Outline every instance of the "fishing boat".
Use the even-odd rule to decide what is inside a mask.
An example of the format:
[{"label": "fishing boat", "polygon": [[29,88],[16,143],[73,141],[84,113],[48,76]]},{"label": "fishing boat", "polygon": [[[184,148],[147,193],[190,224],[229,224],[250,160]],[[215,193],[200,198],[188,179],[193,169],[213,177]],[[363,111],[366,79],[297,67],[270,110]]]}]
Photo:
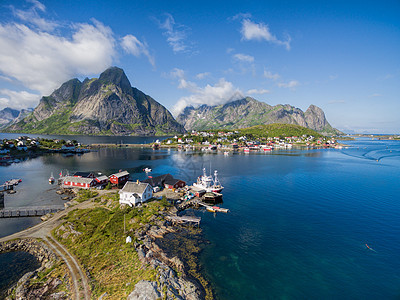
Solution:
[{"label": "fishing boat", "polygon": [[52,172],[51,175],[49,178],[49,184],[53,184],[55,181],[55,179]]},{"label": "fishing boat", "polygon": [[198,177],[197,182],[192,185],[196,187],[204,190],[207,192],[213,192],[217,193],[221,192],[224,187],[221,185],[218,179],[218,172],[216,169],[214,173],[214,177],[213,179],[212,175],[208,175],[206,174],[206,170],[207,169],[203,168],[203,175]]}]

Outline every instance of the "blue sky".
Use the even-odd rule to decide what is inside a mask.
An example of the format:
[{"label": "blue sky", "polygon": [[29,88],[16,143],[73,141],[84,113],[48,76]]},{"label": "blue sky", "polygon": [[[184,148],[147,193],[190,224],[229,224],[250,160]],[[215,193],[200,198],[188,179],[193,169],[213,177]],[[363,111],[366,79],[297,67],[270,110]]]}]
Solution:
[{"label": "blue sky", "polygon": [[118,66],[124,69],[132,85],[146,93],[175,113],[187,105],[219,104],[248,95],[271,105],[288,104],[306,110],[311,103],[323,109],[331,125],[347,132],[400,133],[400,1],[73,1],[2,0],[0,4],[0,109],[7,107],[20,108],[35,107],[41,96],[49,94],[67,80],[76,77],[80,79],[96,77],[109,66]]}]

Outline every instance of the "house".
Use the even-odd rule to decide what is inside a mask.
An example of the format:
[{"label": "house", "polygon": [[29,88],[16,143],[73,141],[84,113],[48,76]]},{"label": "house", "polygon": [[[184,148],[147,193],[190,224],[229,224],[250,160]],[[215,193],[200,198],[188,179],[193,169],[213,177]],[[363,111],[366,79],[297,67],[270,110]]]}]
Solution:
[{"label": "house", "polygon": [[183,187],[187,184],[183,181],[178,179],[176,179],[170,174],[166,174],[155,177],[149,178],[143,181],[145,183],[149,183],[155,192],[155,188],[163,188],[163,187],[171,189]]},{"label": "house", "polygon": [[132,207],[132,206],[136,206],[137,204],[142,203],[152,198],[153,195],[151,186],[147,183],[143,183],[139,181],[135,182],[127,181],[124,186],[119,192],[120,198],[119,203],[122,204],[126,204]]},{"label": "house", "polygon": [[66,151],[75,151],[75,146],[72,144],[64,144],[66,145],[62,145],[61,150]]},{"label": "house", "polygon": [[129,177],[129,173],[126,171],[121,171],[118,173],[116,173],[109,176],[109,179],[112,184],[119,185],[125,184],[128,181]]},{"label": "house", "polygon": [[109,178],[105,175],[101,175],[103,176],[99,176],[95,178],[96,184],[96,185],[101,186],[105,186],[109,182]]},{"label": "house", "polygon": [[83,172],[77,171],[79,172],[75,172],[73,175],[74,177],[87,178],[95,178],[95,176],[93,172]]},{"label": "house", "polygon": [[95,184],[95,180],[92,178],[86,178],[70,176],[66,176],[63,180],[62,186],[64,187],[62,188],[82,188],[87,189],[94,186]]}]

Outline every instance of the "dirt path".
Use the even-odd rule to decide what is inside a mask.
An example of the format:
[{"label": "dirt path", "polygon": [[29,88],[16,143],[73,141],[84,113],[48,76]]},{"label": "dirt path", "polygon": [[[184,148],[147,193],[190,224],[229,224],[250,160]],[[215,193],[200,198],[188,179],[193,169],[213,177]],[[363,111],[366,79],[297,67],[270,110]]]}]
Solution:
[{"label": "dirt path", "polygon": [[90,299],[90,290],[87,278],[80,265],[72,254],[68,252],[68,250],[51,236],[51,230],[52,230],[63,222],[62,218],[68,214],[71,211],[75,209],[84,209],[93,207],[97,204],[91,201],[86,201],[71,207],[70,207],[62,211],[55,213],[53,217],[48,220],[29,228],[14,234],[1,238],[0,237],[0,242],[5,242],[12,239],[35,238],[39,238],[44,240],[54,252],[64,260],[69,270],[73,283],[73,287],[74,291],[72,293],[75,299]]}]

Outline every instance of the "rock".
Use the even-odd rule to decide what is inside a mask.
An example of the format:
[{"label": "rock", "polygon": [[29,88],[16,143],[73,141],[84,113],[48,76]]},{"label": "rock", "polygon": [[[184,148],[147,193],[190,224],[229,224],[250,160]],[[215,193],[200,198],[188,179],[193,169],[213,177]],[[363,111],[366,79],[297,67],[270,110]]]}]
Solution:
[{"label": "rock", "polygon": [[161,297],[161,295],[157,289],[157,284],[154,282],[142,280],[135,285],[135,287],[134,291],[130,294],[129,295],[127,299],[130,300],[155,300]]}]

